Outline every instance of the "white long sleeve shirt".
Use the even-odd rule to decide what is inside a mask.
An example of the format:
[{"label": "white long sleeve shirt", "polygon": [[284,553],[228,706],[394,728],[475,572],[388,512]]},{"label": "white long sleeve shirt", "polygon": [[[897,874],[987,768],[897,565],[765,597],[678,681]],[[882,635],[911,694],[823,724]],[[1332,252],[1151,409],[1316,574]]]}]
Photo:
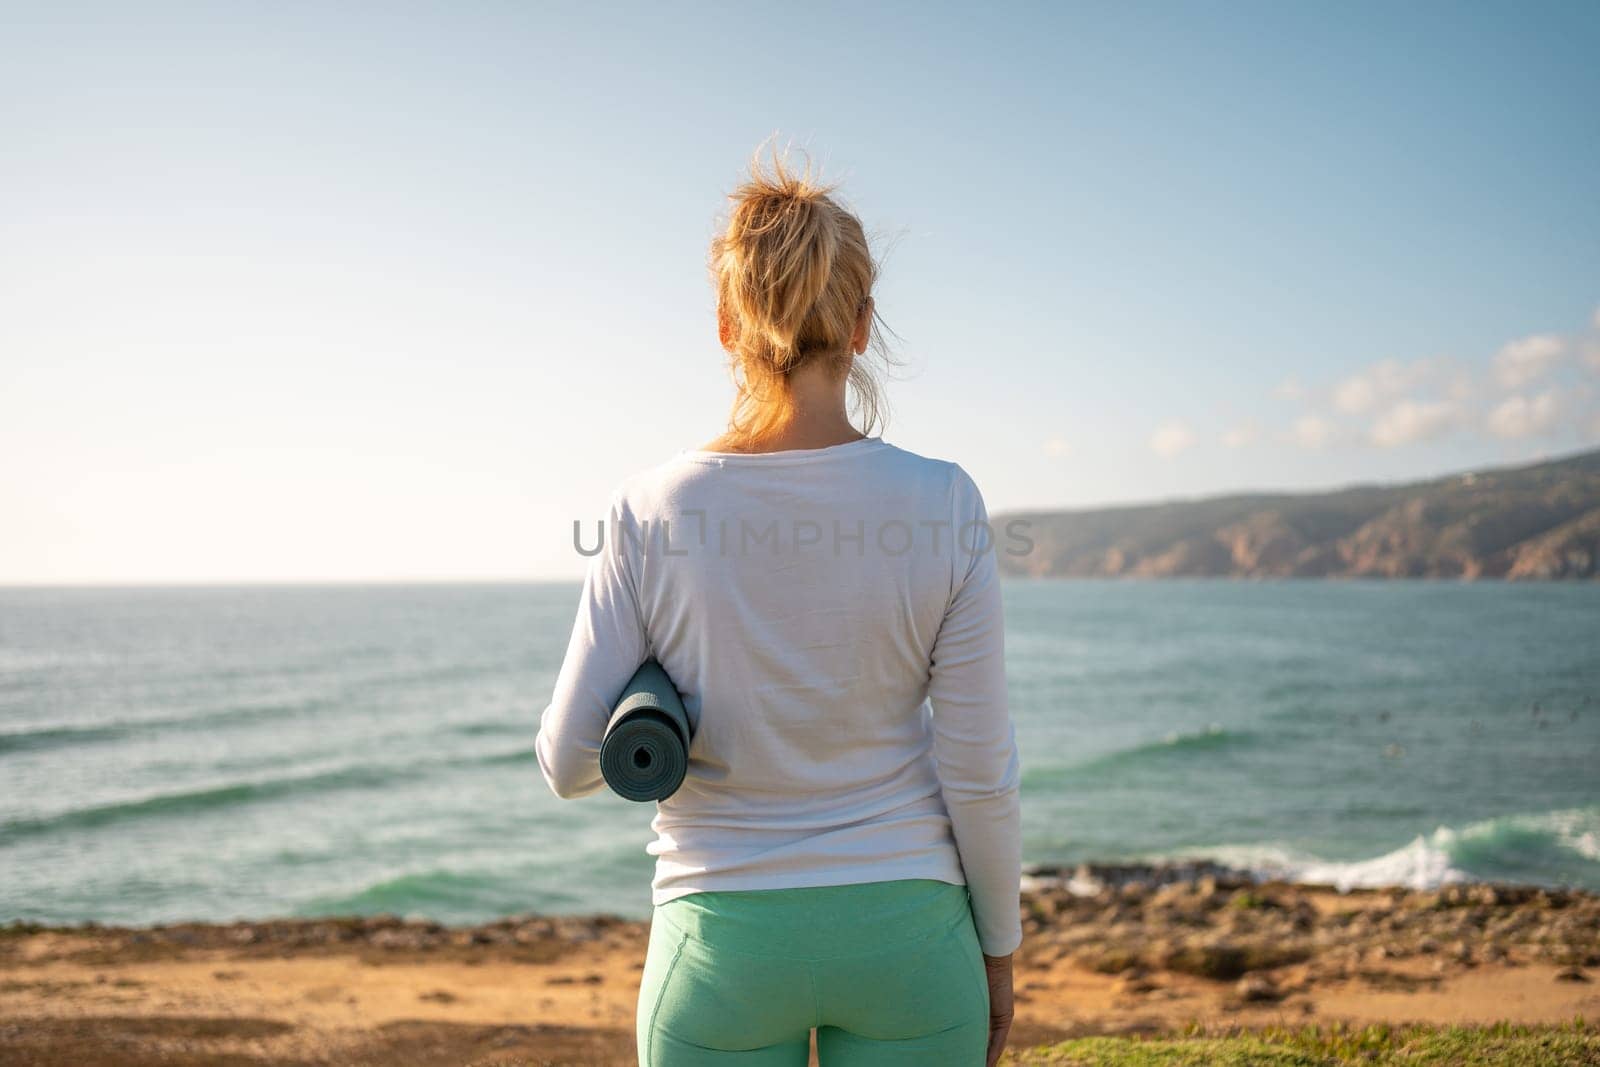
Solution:
[{"label": "white long sleeve shirt", "polygon": [[[827,448],[754,454],[690,451],[626,481],[613,495],[602,550],[591,558],[571,639],[535,743],[539,765],[552,790],[563,799],[585,796],[603,788],[598,754],[613,704],[640,663],[654,655],[674,680],[694,727],[686,780],[653,816],[653,905],[696,891],[804,887],[923,877],[969,886],[981,946],[987,955],[1006,955],[1020,945],[1020,764],[1006,693],[998,551],[980,492],[962,468],[868,438]],[[594,549],[597,522],[589,522],[585,548]]]}]

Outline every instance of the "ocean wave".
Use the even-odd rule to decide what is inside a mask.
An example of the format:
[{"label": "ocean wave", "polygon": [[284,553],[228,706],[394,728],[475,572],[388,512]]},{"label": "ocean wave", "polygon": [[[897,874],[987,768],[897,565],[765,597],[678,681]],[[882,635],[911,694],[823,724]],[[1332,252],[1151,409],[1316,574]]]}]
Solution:
[{"label": "ocean wave", "polygon": [[461,921],[528,910],[528,891],[524,879],[474,872],[433,870],[401,875],[367,887],[351,894],[318,898],[296,909],[301,916],[395,914],[409,916],[424,916],[441,921]]},{"label": "ocean wave", "polygon": [[[462,736],[500,736],[523,733],[530,729],[529,722],[519,718],[510,720],[477,720],[446,726],[446,732]],[[537,729],[537,720],[533,720],[533,729]]]},{"label": "ocean wave", "polygon": [[330,706],[329,702],[315,697],[299,701],[258,704],[237,704],[202,710],[195,714],[119,720],[105,723],[44,727],[0,732],[0,754],[47,749],[149,736],[160,731],[208,729],[221,725],[280,719],[301,713],[322,710]]},{"label": "ocean wave", "polygon": [[1158,858],[1205,859],[1264,878],[1334,886],[1339,889],[1398,887],[1429,889],[1455,883],[1488,881],[1542,885],[1569,885],[1591,888],[1600,887],[1600,808],[1582,808],[1497,817],[1457,828],[1442,826],[1382,855],[1351,861],[1334,861],[1309,855],[1287,846],[1268,844],[1187,849]]},{"label": "ocean wave", "polygon": [[0,732],[0,754],[41,750],[125,738],[134,727],[122,724],[61,726]]},{"label": "ocean wave", "polygon": [[67,830],[91,829],[126,820],[144,817],[194,813],[293,794],[348,787],[380,784],[393,776],[393,770],[364,765],[324,773],[255,781],[153,795],[133,800],[79,808],[48,816],[17,819],[0,825],[0,839],[31,836]]},{"label": "ocean wave", "polygon": [[535,765],[537,758],[536,749],[530,746],[501,753],[485,755],[472,760],[474,764],[486,766],[497,766],[517,764],[524,764]]},{"label": "ocean wave", "polygon": [[532,765],[536,756],[530,747],[510,751],[490,752],[404,764],[360,764],[319,773],[242,782],[174,792],[73,809],[53,815],[17,819],[0,824],[0,840],[34,836],[72,830],[96,829],[126,820],[191,814],[289,796],[356,788],[374,788],[432,771],[526,763]]},{"label": "ocean wave", "polygon": [[[391,914],[450,923],[478,923],[514,915],[609,911],[621,914],[637,908],[639,879],[648,881],[649,863],[632,842],[618,839],[586,854],[584,878],[561,877],[570,864],[547,857],[539,861],[499,855],[487,866],[426,867],[389,876],[356,889],[320,894],[295,905],[294,914],[304,917]],[[613,871],[609,879],[598,872]]]},{"label": "ocean wave", "polygon": [[1247,730],[1231,730],[1212,722],[1205,729],[1189,732],[1171,732],[1160,738],[1119,749],[1076,763],[1047,765],[1025,770],[1022,779],[1023,787],[1040,787],[1146,764],[1164,766],[1174,761],[1184,761],[1194,755],[1251,748],[1260,742],[1260,735]]}]

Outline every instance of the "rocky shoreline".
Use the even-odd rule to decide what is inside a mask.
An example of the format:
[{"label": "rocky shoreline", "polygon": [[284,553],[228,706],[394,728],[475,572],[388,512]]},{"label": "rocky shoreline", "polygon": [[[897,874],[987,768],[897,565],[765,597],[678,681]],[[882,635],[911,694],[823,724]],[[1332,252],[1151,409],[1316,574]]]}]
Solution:
[{"label": "rocky shoreline", "polygon": [[[1400,888],[1338,890],[1331,886],[1269,881],[1216,863],[1195,861],[1164,864],[1083,864],[1072,868],[1031,865],[1023,875],[1024,957],[1070,958],[1098,974],[1162,969],[1221,980],[1302,963],[1324,974],[1342,974],[1363,964],[1426,957],[1440,970],[1486,962],[1549,963],[1575,968],[1600,967],[1600,895],[1581,890],[1484,883],[1453,884],[1429,891]],[[449,926],[431,920],[390,915],[171,923],[136,928],[88,923],[64,927],[16,921],[0,927],[0,965],[16,965],[21,945],[34,944],[33,958],[152,960],[220,950],[244,958],[288,957],[305,953],[362,953],[394,958],[423,957],[469,960],[484,952],[510,962],[545,964],[595,946],[623,948],[642,943],[649,923],[612,914],[514,916],[472,926]],[[55,947],[41,954],[40,941]]]},{"label": "rocky shoreline", "polygon": [[[141,927],[7,925],[0,936],[0,1062],[32,1064],[462,1063],[492,1055],[493,1062],[632,1063],[632,1027],[649,922],[612,915],[534,916],[461,927],[391,916],[169,924]],[[1198,1026],[1254,1027],[1306,1023],[1556,1023],[1600,1017],[1600,895],[1572,890],[1489,884],[1451,885],[1435,890],[1381,889],[1350,890],[1266,881],[1212,863],[1028,869],[1023,896],[1025,940],[1017,955],[1015,1048],[1088,1035],[1173,1033]]]},{"label": "rocky shoreline", "polygon": [[[1343,975],[1366,964],[1425,957],[1440,971],[1482,963],[1548,963],[1579,969],[1600,966],[1600,895],[1579,890],[1484,883],[1454,884],[1428,891],[1399,888],[1338,890],[1331,886],[1269,881],[1207,860],[1161,864],[1083,864],[1072,868],[1032,865],[1023,874],[1024,957],[1068,958],[1103,975],[1164,970],[1223,980],[1302,963],[1321,975]],[[621,948],[644,944],[649,922],[610,914],[514,916],[467,927],[392,915],[173,923],[142,927],[108,926],[92,922],[67,927],[15,922],[0,927],[0,965],[15,965],[20,945],[35,943],[34,958],[153,960],[221,950],[245,959],[353,952],[394,959],[419,957],[468,960],[485,953],[509,962],[546,964],[592,947]],[[39,953],[40,940],[53,944],[53,951]]]},{"label": "rocky shoreline", "polygon": [[1431,890],[1396,888],[1339,891],[1331,887],[1259,880],[1248,874],[1208,862],[1162,866],[1083,865],[1075,869],[1031,867],[1024,896],[1024,954],[1035,959],[1068,959],[1097,973],[1128,976],[1135,985],[1154,972],[1178,973],[1216,981],[1237,981],[1236,992],[1246,1000],[1274,1000],[1323,982],[1361,978],[1382,985],[1384,968],[1400,961],[1425,961],[1424,972],[1390,984],[1426,984],[1435,978],[1486,964],[1517,966],[1539,963],[1558,967],[1558,980],[1588,983],[1586,968],[1600,967],[1600,896],[1579,890],[1482,883],[1454,884]]}]

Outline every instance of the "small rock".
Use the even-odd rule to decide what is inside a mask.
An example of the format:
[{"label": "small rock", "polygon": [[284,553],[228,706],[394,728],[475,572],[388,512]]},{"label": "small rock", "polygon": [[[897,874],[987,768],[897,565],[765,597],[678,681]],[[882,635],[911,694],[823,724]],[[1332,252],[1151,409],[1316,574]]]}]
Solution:
[{"label": "small rock", "polygon": [[1486,884],[1472,885],[1467,892],[1468,900],[1472,903],[1484,906],[1497,906],[1506,903],[1498,887]]},{"label": "small rock", "polygon": [[1281,999],[1283,994],[1271,980],[1264,975],[1250,974],[1240,979],[1235,988],[1236,993],[1243,1002],[1271,1002]]},{"label": "small rock", "polygon": [[1591,979],[1584,971],[1577,967],[1567,967],[1556,973],[1555,981],[1578,983],[1590,983]]},{"label": "small rock", "polygon": [[1157,988],[1156,984],[1147,977],[1138,973],[1132,973],[1117,980],[1113,985],[1113,992],[1120,995],[1140,995],[1148,993]]}]

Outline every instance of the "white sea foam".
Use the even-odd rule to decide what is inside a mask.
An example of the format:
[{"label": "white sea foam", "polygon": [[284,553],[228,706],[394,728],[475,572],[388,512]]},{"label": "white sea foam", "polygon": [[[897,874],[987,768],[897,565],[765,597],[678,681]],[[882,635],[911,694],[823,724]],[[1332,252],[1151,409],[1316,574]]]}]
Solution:
[{"label": "white sea foam", "polygon": [[1327,860],[1282,844],[1232,845],[1186,849],[1150,859],[1206,859],[1262,878],[1334,886],[1340,889],[1399,887],[1429,889],[1455,883],[1490,880],[1514,874],[1533,852],[1542,850],[1556,857],[1566,854],[1580,861],[1600,862],[1600,808],[1581,808],[1540,813],[1512,815],[1473,823],[1459,829],[1443,826],[1396,849],[1371,858],[1348,861]]},{"label": "white sea foam", "polygon": [[1355,888],[1399,886],[1415,889],[1431,889],[1443,885],[1471,880],[1467,873],[1453,866],[1450,845],[1455,835],[1448,827],[1441,827],[1429,837],[1418,836],[1405,846],[1375,858],[1351,862],[1308,862],[1293,868],[1289,874],[1295,881],[1332,885],[1343,891]]}]

